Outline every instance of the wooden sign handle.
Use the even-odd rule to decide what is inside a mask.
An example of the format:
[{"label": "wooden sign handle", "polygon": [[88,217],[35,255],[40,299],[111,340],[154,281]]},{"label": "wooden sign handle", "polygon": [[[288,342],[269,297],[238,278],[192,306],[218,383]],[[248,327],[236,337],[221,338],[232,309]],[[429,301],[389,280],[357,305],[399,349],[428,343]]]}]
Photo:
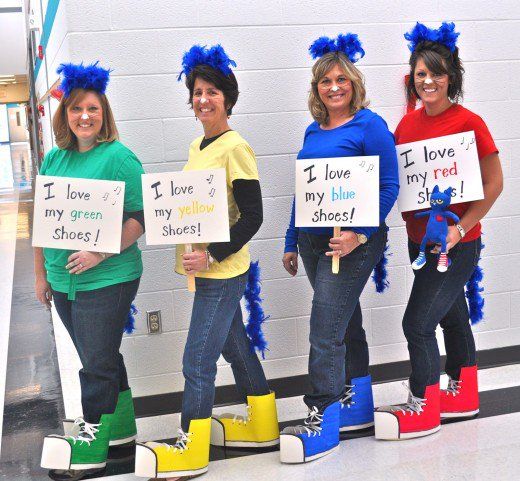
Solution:
[{"label": "wooden sign handle", "polygon": [[[191,292],[196,292],[196,288],[195,277],[193,274],[187,274],[187,279],[188,291]],[[185,244],[185,252],[187,253],[191,253],[193,252],[192,245],[190,242],[189,244]]]},{"label": "wooden sign handle", "polygon": [[[339,273],[340,261],[340,256],[338,255],[334,255],[332,259],[332,271],[335,275]],[[339,237],[341,233],[341,227],[337,226],[335,227],[334,228],[333,237]]]}]

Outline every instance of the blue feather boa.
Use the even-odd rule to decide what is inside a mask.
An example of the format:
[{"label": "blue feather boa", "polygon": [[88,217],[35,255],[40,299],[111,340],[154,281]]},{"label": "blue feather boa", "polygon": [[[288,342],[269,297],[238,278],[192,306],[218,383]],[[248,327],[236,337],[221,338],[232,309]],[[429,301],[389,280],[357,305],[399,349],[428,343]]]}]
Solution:
[{"label": "blue feather boa", "polygon": [[[485,301],[481,293],[485,290],[480,284],[483,279],[483,270],[481,266],[477,265],[474,270],[469,280],[466,285],[466,298],[468,299],[470,319],[472,325],[476,324],[482,320],[484,315],[484,307]],[[484,246],[482,243],[481,250]]]},{"label": "blue feather boa", "polygon": [[124,328],[124,332],[128,334],[132,334],[134,332],[135,328],[135,317],[134,317],[138,312],[136,306],[132,303],[130,308]]},{"label": "blue feather boa", "polygon": [[455,25],[452,21],[451,23],[443,22],[441,26],[437,29],[430,29],[425,25],[418,22],[411,31],[404,34],[405,39],[409,41],[408,45],[409,49],[413,52],[421,42],[428,41],[439,43],[447,47],[452,52],[454,52],[456,47],[457,39],[460,34],[459,32],[455,32]]},{"label": "blue feather boa", "polygon": [[184,53],[182,60],[182,68],[177,80],[180,81],[183,74],[187,77],[196,66],[201,64],[205,64],[221,72],[226,76],[230,75],[232,72],[231,67],[236,67],[236,62],[228,57],[228,56],[221,45],[218,44],[208,49],[206,46],[196,45],[192,46],[188,51]]},{"label": "blue feather boa", "polygon": [[260,351],[264,360],[267,347],[267,342],[262,331],[262,324],[270,316],[265,316],[262,306],[262,300],[260,296],[261,290],[260,269],[258,260],[255,262],[251,262],[249,271],[248,280],[244,295],[246,302],[246,308],[249,313],[248,323],[247,321],[246,331],[250,341],[250,346],[253,353],[256,350]]},{"label": "blue feather boa", "polygon": [[388,252],[389,248],[389,244],[387,243],[382,254],[381,258],[378,263],[375,267],[373,272],[372,279],[375,285],[377,293],[383,293],[389,286],[387,267],[388,259],[387,255],[392,255]]},{"label": "blue feather boa", "polygon": [[100,94],[104,95],[108,84],[111,70],[102,68],[98,66],[99,61],[85,67],[83,63],[77,64],[67,63],[69,64],[60,64],[56,72],[63,77],[61,82],[59,88],[63,93],[64,98],[68,98],[73,90],[77,88],[96,91]]},{"label": "blue feather boa", "polygon": [[338,51],[344,53],[353,64],[364,56],[365,52],[359,39],[357,34],[349,33],[344,34],[339,34],[335,40],[325,36],[320,37],[311,44],[309,51],[313,59],[317,59],[330,52],[334,52]]}]

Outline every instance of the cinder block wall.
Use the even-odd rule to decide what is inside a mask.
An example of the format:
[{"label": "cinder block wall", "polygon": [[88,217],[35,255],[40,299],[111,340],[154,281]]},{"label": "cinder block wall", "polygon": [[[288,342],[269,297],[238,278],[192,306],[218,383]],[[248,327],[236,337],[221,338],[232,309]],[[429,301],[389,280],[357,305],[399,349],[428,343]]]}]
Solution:
[{"label": "cinder block wall", "polygon": [[[187,89],[176,81],[182,53],[194,43],[209,44],[221,43],[238,65],[236,71],[241,93],[230,124],[251,143],[257,155],[264,198],[265,221],[252,243],[253,257],[259,258],[263,269],[265,310],[271,316],[265,328],[271,347],[263,364],[270,379],[306,373],[311,290],[302,268],[296,278],[289,278],[281,266],[283,243],[293,189],[293,162],[310,119],[306,105],[312,63],[306,51],[310,43],[321,34],[333,36],[348,31],[359,33],[367,55],[357,64],[365,75],[371,106],[394,129],[404,112],[403,76],[407,73],[408,50],[402,36],[417,19],[436,27],[441,20],[454,20],[461,34],[459,43],[466,70],[466,92],[464,104],[484,118],[498,144],[506,181],[503,194],[484,222],[485,244],[482,263],[485,270],[486,320],[475,329],[478,349],[520,344],[520,248],[517,240],[520,236],[520,171],[518,153],[520,146],[520,95],[515,81],[520,75],[520,6],[516,0],[435,1],[417,8],[416,1],[389,2],[362,0],[350,2],[339,8],[324,0],[210,1],[183,2],[179,1],[95,0],[81,4],[74,0],[61,0],[54,30],[59,38],[47,52],[49,83],[57,65],[64,60],[91,62],[97,60],[114,70],[108,93],[123,141],[136,152],[148,172],[181,170],[191,141],[203,131],[187,106]],[[181,358],[190,318],[191,302],[184,279],[173,273],[173,248],[146,247],[143,242],[145,270],[136,303],[140,310],[136,333],[123,339],[123,349],[136,396],[182,390]],[[392,287],[383,295],[376,294],[371,282],[361,298],[373,364],[406,359],[408,354],[400,326],[413,275],[407,258],[406,236],[402,220],[395,209],[389,217],[391,252],[389,273]],[[153,336],[146,334],[145,311],[162,309],[163,334]],[[230,369],[223,361],[219,367],[218,384],[232,383]]]}]

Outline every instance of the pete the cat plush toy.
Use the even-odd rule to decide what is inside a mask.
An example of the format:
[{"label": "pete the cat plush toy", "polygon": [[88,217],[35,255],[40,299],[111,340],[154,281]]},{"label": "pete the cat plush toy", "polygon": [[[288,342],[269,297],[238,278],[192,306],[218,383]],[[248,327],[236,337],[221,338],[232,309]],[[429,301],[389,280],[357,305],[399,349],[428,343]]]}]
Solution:
[{"label": "pete the cat plush toy", "polygon": [[437,266],[438,272],[446,272],[449,265],[449,260],[447,256],[446,239],[448,232],[448,228],[447,217],[451,218],[456,224],[460,220],[457,215],[447,210],[451,202],[451,198],[452,188],[450,187],[441,193],[437,184],[433,190],[430,199],[430,203],[431,209],[414,214],[415,218],[429,216],[426,228],[426,233],[421,242],[419,255],[412,264],[412,268],[415,270],[421,269],[426,263],[425,249],[428,242],[432,242],[436,244],[440,244],[441,248]]}]

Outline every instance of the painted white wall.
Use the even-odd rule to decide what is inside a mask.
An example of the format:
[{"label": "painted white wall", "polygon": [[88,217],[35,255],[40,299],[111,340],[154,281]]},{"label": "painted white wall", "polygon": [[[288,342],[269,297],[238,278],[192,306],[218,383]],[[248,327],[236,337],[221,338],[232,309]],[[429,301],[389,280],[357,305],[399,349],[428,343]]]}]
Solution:
[{"label": "painted white wall", "polygon": [[[486,320],[475,329],[478,349],[520,344],[520,248],[517,240],[520,236],[520,97],[513,81],[520,76],[520,4],[515,0],[438,1],[418,6],[411,0],[395,2],[360,0],[341,10],[324,0],[212,1],[183,2],[179,1],[93,0],[87,4],[69,0],[60,0],[60,25],[56,25],[47,52],[49,80],[59,61],[96,61],[114,70],[108,92],[124,142],[136,152],[148,172],[182,169],[190,141],[202,131],[187,106],[187,89],[176,81],[182,53],[194,43],[213,44],[220,41],[238,65],[236,70],[241,94],[230,124],[248,140],[257,154],[264,199],[265,222],[251,244],[254,258],[259,258],[263,269],[265,310],[271,316],[265,328],[271,346],[263,364],[269,378],[306,373],[311,290],[302,270],[293,280],[282,269],[283,242],[293,190],[293,162],[310,118],[306,104],[312,62],[306,51],[310,43],[321,34],[333,36],[345,31],[358,32],[367,54],[357,65],[365,74],[371,106],[394,129],[404,112],[403,76],[407,73],[408,50],[402,35],[417,19],[436,27],[441,20],[454,20],[461,34],[459,43],[466,70],[466,95],[464,105],[484,117],[499,147],[506,181],[502,196],[484,221]],[[123,350],[136,396],[182,390],[181,358],[190,317],[191,295],[186,291],[184,279],[173,273],[173,248],[142,247],[145,269],[136,303],[140,310],[136,333],[123,339]],[[395,208],[389,217],[391,252],[389,274],[392,287],[383,295],[378,295],[370,282],[361,298],[372,364],[407,359],[408,353],[400,325],[413,275],[407,259],[405,226]],[[162,309],[163,335],[146,335],[145,311],[155,309]],[[219,367],[218,384],[232,383],[230,368],[222,361]]]},{"label": "painted white wall", "polygon": [[19,0],[2,0],[0,4],[0,75],[22,75],[27,74],[27,57],[25,24],[23,11],[19,12],[13,12],[1,11],[5,8],[15,8],[19,7],[23,9],[23,3]]}]

